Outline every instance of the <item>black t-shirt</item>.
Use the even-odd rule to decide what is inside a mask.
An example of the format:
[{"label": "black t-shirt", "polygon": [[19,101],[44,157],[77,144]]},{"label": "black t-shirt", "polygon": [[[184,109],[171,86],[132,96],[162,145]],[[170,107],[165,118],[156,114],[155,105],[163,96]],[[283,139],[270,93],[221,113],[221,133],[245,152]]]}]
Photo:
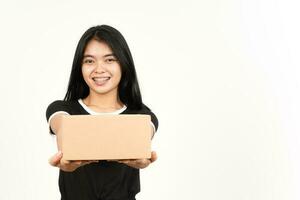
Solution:
[{"label": "black t-shirt", "polygon": [[[78,199],[134,199],[135,195],[140,191],[140,187],[139,170],[117,162],[100,161],[99,163],[93,163],[80,167],[73,172],[65,172],[60,169],[59,178],[59,186],[62,198],[66,200],[69,199],[73,200]],[[83,115],[96,114],[85,105],[81,100],[75,101],[62,101],[58,100],[50,104],[47,109],[46,114],[47,121],[49,122],[53,116],[59,112],[64,112],[71,115]],[[110,114],[148,114],[151,116],[151,120],[154,130],[156,131],[158,127],[158,120],[155,115],[147,106],[143,105],[142,109],[138,110],[129,109],[125,106],[121,109]],[[53,133],[51,127],[49,132]]]}]

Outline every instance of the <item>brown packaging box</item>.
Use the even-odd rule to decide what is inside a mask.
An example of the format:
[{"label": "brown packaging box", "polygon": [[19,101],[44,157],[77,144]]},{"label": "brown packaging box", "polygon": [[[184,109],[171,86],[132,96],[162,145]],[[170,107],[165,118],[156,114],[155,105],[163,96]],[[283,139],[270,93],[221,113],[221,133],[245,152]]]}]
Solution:
[{"label": "brown packaging box", "polygon": [[130,159],[151,158],[151,138],[152,128],[150,123],[151,118],[150,115],[133,114],[123,115],[65,115],[61,116],[61,125],[58,131],[57,136],[58,147],[63,153],[63,160],[93,160],[126,159]]}]

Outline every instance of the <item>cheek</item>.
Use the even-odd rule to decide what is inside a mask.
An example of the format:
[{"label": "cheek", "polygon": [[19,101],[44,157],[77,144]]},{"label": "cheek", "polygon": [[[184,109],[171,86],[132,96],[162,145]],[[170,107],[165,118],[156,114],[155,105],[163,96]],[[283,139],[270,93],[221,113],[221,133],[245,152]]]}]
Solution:
[{"label": "cheek", "polygon": [[82,75],[84,80],[87,85],[89,85],[89,73],[87,73],[87,71],[83,69],[82,70]]},{"label": "cheek", "polygon": [[120,78],[122,73],[121,71],[121,67],[118,65],[116,65],[113,69],[113,73]]},{"label": "cheek", "polygon": [[89,77],[90,73],[92,72],[92,68],[87,67],[83,66],[82,67],[82,71],[81,69],[82,73],[82,74],[85,79]]}]

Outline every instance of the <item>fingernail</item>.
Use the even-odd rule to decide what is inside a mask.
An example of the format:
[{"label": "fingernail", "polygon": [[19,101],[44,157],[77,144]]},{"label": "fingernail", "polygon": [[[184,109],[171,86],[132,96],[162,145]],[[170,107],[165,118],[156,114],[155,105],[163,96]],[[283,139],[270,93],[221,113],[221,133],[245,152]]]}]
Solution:
[{"label": "fingernail", "polygon": [[62,151],[59,151],[57,154],[57,156],[61,156],[62,155]]}]

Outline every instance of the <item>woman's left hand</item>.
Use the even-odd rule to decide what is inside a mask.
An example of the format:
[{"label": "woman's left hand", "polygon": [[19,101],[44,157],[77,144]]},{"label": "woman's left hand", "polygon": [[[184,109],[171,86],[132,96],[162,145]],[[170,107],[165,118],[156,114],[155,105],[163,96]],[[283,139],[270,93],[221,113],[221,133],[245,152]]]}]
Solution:
[{"label": "woman's left hand", "polygon": [[157,160],[157,155],[155,151],[152,151],[151,154],[151,158],[149,159],[135,159],[123,160],[119,160],[116,162],[122,163],[134,168],[141,169],[146,168],[150,164]]}]

